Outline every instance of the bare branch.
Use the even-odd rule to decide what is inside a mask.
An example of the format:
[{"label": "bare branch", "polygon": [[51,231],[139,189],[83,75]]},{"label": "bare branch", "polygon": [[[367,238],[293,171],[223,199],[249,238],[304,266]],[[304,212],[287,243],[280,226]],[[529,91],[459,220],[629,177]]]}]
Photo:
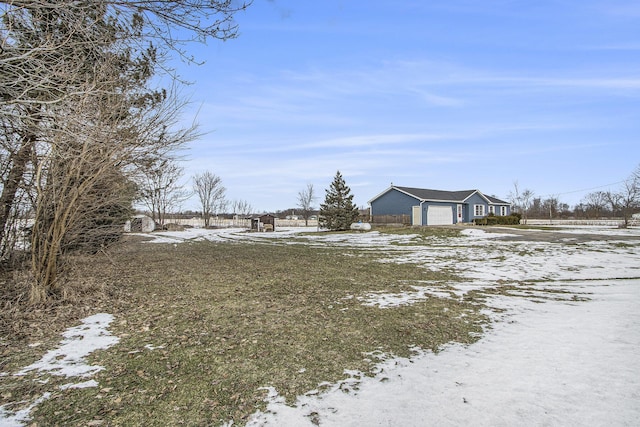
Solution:
[{"label": "bare branch", "polygon": [[211,216],[221,210],[225,202],[225,193],[226,189],[222,185],[222,181],[220,177],[208,171],[201,174],[196,174],[193,178],[193,188],[198,197],[201,204],[203,219],[207,229],[210,225],[210,220]]},{"label": "bare branch", "polygon": [[313,208],[313,204],[317,198],[315,194],[313,184],[308,183],[305,189],[301,190],[298,194],[298,206],[301,209],[303,218],[305,219],[305,226],[308,226],[308,220],[311,215]]}]

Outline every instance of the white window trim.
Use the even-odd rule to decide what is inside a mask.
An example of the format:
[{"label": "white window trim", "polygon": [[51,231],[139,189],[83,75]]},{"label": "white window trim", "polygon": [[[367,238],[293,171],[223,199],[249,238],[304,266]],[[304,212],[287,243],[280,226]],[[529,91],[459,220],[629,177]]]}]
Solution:
[{"label": "white window trim", "polygon": [[493,205],[489,205],[488,208],[488,212],[489,214],[493,213],[495,216],[495,206]]},{"label": "white window trim", "polygon": [[501,206],[500,208],[500,212],[501,216],[506,216],[507,214],[507,207],[505,206]]},{"label": "white window trim", "polygon": [[[477,217],[481,217],[485,216],[485,205],[481,204],[478,204],[474,205],[474,216]],[[481,208],[479,209],[480,213],[478,213],[478,208]]]}]

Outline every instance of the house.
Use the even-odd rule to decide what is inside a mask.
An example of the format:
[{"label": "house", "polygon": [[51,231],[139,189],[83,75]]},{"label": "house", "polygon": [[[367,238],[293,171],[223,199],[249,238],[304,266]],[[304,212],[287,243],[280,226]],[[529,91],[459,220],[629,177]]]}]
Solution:
[{"label": "house", "polygon": [[411,225],[447,225],[459,223],[471,222],[475,219],[484,217],[490,214],[501,216],[511,215],[511,207],[510,203],[482,193],[478,190],[448,191],[395,186],[393,185],[373,198],[368,202],[371,208],[370,214],[374,217],[388,215],[408,215],[411,219]]}]

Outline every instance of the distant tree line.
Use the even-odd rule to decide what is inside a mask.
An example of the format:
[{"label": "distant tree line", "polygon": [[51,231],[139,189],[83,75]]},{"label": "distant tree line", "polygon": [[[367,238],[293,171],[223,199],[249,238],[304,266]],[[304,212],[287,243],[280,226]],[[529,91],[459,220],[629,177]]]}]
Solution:
[{"label": "distant tree line", "polygon": [[580,203],[576,206],[574,211],[576,215],[581,214],[587,217],[596,217],[609,216],[622,218],[624,226],[628,226],[633,214],[640,212],[640,164],[636,169],[627,179],[622,182],[617,191],[598,191],[587,194]]},{"label": "distant tree line", "polygon": [[580,219],[621,218],[625,227],[629,224],[633,214],[640,212],[640,164],[631,175],[620,184],[616,190],[596,191],[586,194],[580,202],[571,209],[569,205],[560,201],[559,197],[549,197],[545,198],[535,197],[534,192],[528,189],[520,189],[517,182],[514,183],[514,188],[509,195],[509,200],[512,204],[513,211],[519,213],[525,223],[528,218],[547,219],[575,218]]}]

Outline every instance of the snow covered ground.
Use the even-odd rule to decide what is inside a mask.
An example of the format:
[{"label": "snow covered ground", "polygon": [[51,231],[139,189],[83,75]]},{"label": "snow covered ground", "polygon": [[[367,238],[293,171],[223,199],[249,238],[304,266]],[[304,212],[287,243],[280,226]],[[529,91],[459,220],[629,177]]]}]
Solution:
[{"label": "snow covered ground", "polygon": [[[340,383],[322,393],[313,392],[299,397],[295,407],[285,406],[275,390],[269,389],[268,411],[254,414],[250,426],[359,426],[363,425],[392,426],[468,425],[483,426],[539,425],[564,426],[636,426],[640,419],[640,229],[620,230],[590,228],[589,232],[610,236],[609,240],[567,245],[536,242],[506,242],[477,228],[465,230],[468,238],[437,241],[428,246],[411,245],[411,239],[404,235],[394,242],[406,244],[388,249],[388,262],[414,262],[434,269],[452,267],[470,281],[453,285],[455,298],[471,289],[482,289],[517,281],[531,282],[530,291],[490,297],[489,306],[506,311],[493,314],[494,322],[481,340],[470,346],[452,344],[438,354],[424,353],[410,360],[396,358],[385,361],[374,378],[356,377],[350,380],[349,394]],[[427,286],[414,286],[416,292],[403,295],[372,295],[366,302],[386,307],[433,295],[443,297],[442,290]],[[367,243],[379,248],[385,236],[370,233],[351,237],[343,235],[319,235],[316,239],[339,244],[360,246]]]},{"label": "snow covered ground", "polygon": [[[492,289],[505,284],[528,283],[526,289],[497,295],[488,293],[488,310],[494,321],[477,343],[468,346],[452,343],[437,354],[423,352],[411,359],[389,358],[381,362],[375,377],[365,377],[353,372],[348,380],[325,387],[324,391],[311,390],[292,407],[284,404],[275,389],[266,384],[268,409],[254,414],[249,422],[250,426],[405,426],[456,425],[493,426],[531,425],[570,426],[636,426],[640,417],[640,229],[589,228],[589,232],[608,236],[606,240],[596,241],[555,243],[501,240],[501,235],[467,228],[465,237],[452,239],[430,239],[426,245],[417,235],[387,235],[376,232],[339,234],[299,234],[316,228],[281,229],[275,233],[247,233],[240,229],[210,230],[192,229],[181,232],[153,233],[154,241],[178,244],[196,240],[299,243],[370,250],[383,255],[385,262],[415,263],[429,269],[451,268],[468,280],[449,284],[447,291],[430,283],[416,282],[411,291],[403,294],[372,294],[360,298],[363,304],[376,305],[383,309],[425,298],[457,298],[471,290]],[[4,425],[0,409],[0,425]]]},{"label": "snow covered ground", "polygon": [[323,426],[511,426],[522,425],[571,426],[636,426],[640,416],[640,280],[624,280],[604,284],[577,283],[580,292],[589,289],[591,301],[585,302],[550,301],[540,305],[525,298],[497,297],[492,304],[509,309],[507,313],[479,342],[469,346],[453,344],[438,354],[426,353],[412,359],[391,359],[383,363],[375,378],[364,377],[359,379],[356,390],[346,394],[339,385],[324,393],[299,397],[295,407],[285,406],[272,389],[267,412],[255,414],[249,426],[313,426],[314,421]]},{"label": "snow covered ground", "polygon": [[[62,334],[64,338],[61,342],[59,347],[46,353],[40,360],[12,375],[21,376],[31,371],[42,372],[49,372],[50,374],[70,378],[80,377],[86,379],[105,368],[101,366],[88,365],[85,359],[92,352],[99,349],[106,349],[118,343],[120,338],[112,336],[107,329],[109,325],[113,320],[113,316],[105,313],[99,313],[83,319],[82,324],[78,326],[70,328]],[[48,391],[25,408],[15,412],[8,410],[5,405],[0,407],[0,427],[11,427],[25,425],[30,419],[30,411],[40,403],[51,396]],[[78,382],[70,382],[59,387],[62,389],[92,387],[99,386],[95,379]]]}]

